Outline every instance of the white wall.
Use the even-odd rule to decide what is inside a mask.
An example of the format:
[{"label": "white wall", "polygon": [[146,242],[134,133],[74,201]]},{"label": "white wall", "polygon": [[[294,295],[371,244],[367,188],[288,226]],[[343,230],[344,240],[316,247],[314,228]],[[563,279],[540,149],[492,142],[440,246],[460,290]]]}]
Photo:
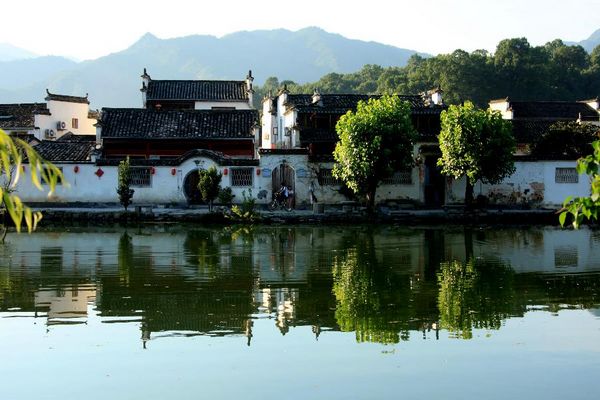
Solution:
[{"label": "white wall", "polygon": [[[483,195],[489,198],[490,204],[507,205],[525,205],[535,207],[547,207],[554,208],[562,206],[566,197],[570,196],[579,197],[590,195],[590,183],[588,175],[579,175],[579,183],[555,183],[556,168],[575,168],[577,161],[523,161],[515,163],[516,172],[499,184],[493,185],[485,184],[478,182],[474,187],[474,196]],[[465,178],[452,182],[449,195],[449,202],[464,203]]]},{"label": "white wall", "polygon": [[[89,105],[85,103],[75,103],[50,100],[47,105],[51,115],[40,115],[36,114],[34,125],[37,128],[34,133],[38,139],[47,139],[45,132],[46,129],[52,130],[57,138],[70,131],[76,134],[96,134],[96,129],[94,126],[96,119],[88,118]],[[60,121],[64,121],[66,125],[65,130],[57,130],[57,123]],[[78,128],[72,128],[72,118],[78,118]]]},{"label": "white wall", "polygon": [[209,110],[215,107],[231,107],[237,109],[252,109],[248,101],[233,101],[229,102],[223,101],[195,101],[195,110]]}]

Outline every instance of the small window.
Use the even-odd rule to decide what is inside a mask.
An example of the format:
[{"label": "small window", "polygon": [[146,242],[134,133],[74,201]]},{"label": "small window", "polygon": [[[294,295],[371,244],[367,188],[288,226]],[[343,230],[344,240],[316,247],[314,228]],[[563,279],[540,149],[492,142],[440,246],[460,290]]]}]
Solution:
[{"label": "small window", "polygon": [[318,183],[322,186],[334,186],[339,185],[341,184],[340,180],[339,180],[333,176],[332,169],[321,168],[319,171],[318,178]]},{"label": "small window", "polygon": [[212,110],[221,111],[225,111],[236,110],[236,108],[234,107],[216,106],[211,107]]},{"label": "small window", "polygon": [[147,167],[130,167],[130,183],[132,187],[151,187],[151,168]]},{"label": "small window", "polygon": [[412,185],[412,171],[397,171],[390,177],[383,180],[381,184],[388,185]]},{"label": "small window", "polygon": [[241,187],[246,186],[252,186],[253,180],[253,168],[231,168],[231,186]]},{"label": "small window", "polygon": [[76,118],[72,118],[72,128],[74,129],[78,129],[78,119]]},{"label": "small window", "polygon": [[579,183],[579,176],[577,172],[576,168],[556,168],[555,173],[555,183]]},{"label": "small window", "polygon": [[[63,185],[63,180],[59,177],[57,180],[57,185]],[[42,179],[44,178],[40,177],[40,181],[41,181],[43,185],[47,185],[47,183]],[[60,171],[62,175],[63,173],[63,167],[57,167]],[[47,170],[46,166],[45,168],[44,166],[44,170]]]}]

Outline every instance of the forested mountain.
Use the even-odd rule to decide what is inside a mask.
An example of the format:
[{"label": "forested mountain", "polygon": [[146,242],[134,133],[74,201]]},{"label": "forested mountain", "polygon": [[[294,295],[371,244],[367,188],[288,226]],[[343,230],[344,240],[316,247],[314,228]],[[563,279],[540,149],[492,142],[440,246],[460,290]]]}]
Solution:
[{"label": "forested mountain", "polygon": [[30,58],[36,57],[36,54],[24,49],[15,46],[7,43],[0,43],[0,62],[5,61],[9,61]]},{"label": "forested mountain", "polygon": [[[93,107],[110,106],[114,107],[127,106],[141,106],[140,83],[139,76],[145,66],[154,79],[244,79],[249,69],[253,70],[256,84],[262,84],[268,75],[289,76],[299,82],[311,82],[330,72],[348,73],[359,69],[365,64],[370,63],[388,66],[404,65],[415,51],[398,48],[378,43],[353,40],[315,28],[307,28],[295,32],[283,29],[237,32],[220,38],[204,35],[197,35],[172,39],[160,39],[148,33],[126,50],[93,60],[82,62],[43,79],[36,73],[10,71],[1,66],[3,74],[2,82],[27,80],[30,84],[20,88],[8,87],[0,82],[0,102],[41,101],[47,87],[54,92],[78,95],[89,93]],[[37,90],[38,95],[34,98],[25,98]]]},{"label": "forested mountain", "polygon": [[291,81],[280,81],[275,77],[270,77],[259,90],[258,97],[270,91],[275,92],[285,83],[291,92],[311,92],[316,89],[323,93],[383,93],[387,92],[409,94],[422,92],[439,85],[444,91],[445,102],[459,103],[469,99],[482,107],[491,99],[509,97],[520,100],[582,100],[600,95],[600,45],[589,54],[579,45],[567,46],[560,40],[555,40],[542,46],[531,46],[525,38],[501,40],[493,54],[482,50],[469,53],[461,50],[428,58],[413,55],[405,67],[383,67],[376,65],[367,65],[357,72],[346,74],[331,73],[310,84],[299,85]]}]

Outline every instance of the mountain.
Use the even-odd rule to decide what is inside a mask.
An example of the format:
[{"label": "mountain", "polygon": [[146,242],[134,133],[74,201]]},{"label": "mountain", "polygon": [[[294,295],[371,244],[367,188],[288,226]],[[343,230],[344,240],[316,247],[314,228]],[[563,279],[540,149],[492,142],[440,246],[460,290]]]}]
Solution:
[{"label": "mountain", "polygon": [[600,29],[598,29],[587,39],[584,40],[578,43],[580,45],[587,51],[591,53],[594,48],[599,45],[600,45]]},{"label": "mountain", "polygon": [[45,82],[53,76],[70,68],[76,67],[77,63],[62,57],[53,56],[40,57],[16,60],[12,61],[0,62],[0,71],[3,71],[0,75],[0,88],[7,90],[15,90],[29,86],[35,82]]},{"label": "mountain", "polygon": [[9,61],[30,58],[36,57],[37,55],[29,51],[12,45],[7,43],[0,43],[0,61]]},{"label": "mountain", "polygon": [[[353,40],[312,27],[296,31],[281,29],[236,32],[219,38],[206,35],[196,35],[171,39],[159,39],[148,32],[128,49],[93,60],[81,62],[42,80],[34,76],[22,75],[33,84],[25,88],[29,94],[37,86],[40,95],[28,101],[38,101],[47,86],[53,92],[78,95],[88,93],[93,107],[109,106],[114,107],[129,106],[137,107],[141,106],[140,81],[139,77],[144,67],[154,79],[244,79],[249,69],[253,71],[256,84],[260,84],[270,76],[302,82],[315,81],[328,72],[353,73],[365,64],[392,65],[403,66],[415,51],[372,42]],[[21,90],[0,84],[0,102],[9,102],[22,97]],[[16,77],[12,73],[3,78],[4,83]]]}]

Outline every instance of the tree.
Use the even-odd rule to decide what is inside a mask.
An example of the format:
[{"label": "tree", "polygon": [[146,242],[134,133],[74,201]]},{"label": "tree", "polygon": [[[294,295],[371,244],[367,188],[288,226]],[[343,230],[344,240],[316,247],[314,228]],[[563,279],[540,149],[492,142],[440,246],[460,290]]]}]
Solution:
[{"label": "tree", "polygon": [[220,184],[222,175],[213,165],[207,170],[200,170],[199,173],[200,176],[198,186],[203,201],[208,203],[209,207],[209,211],[212,211],[212,206],[214,199],[218,196],[220,188]]},{"label": "tree", "polygon": [[441,114],[441,131],[439,137],[439,144],[442,155],[437,164],[442,167],[442,172],[457,179],[466,176],[465,205],[471,206],[473,198],[473,185],[478,181],[494,184],[500,182],[515,171],[513,157],[516,146],[510,122],[503,120],[500,113],[495,111],[477,109],[470,101],[461,106],[451,106]]},{"label": "tree", "polygon": [[357,195],[366,196],[368,212],[374,211],[376,189],[380,182],[395,172],[410,169],[413,164],[413,146],[416,139],[416,133],[411,120],[411,108],[409,103],[395,96],[384,96],[379,99],[371,99],[366,103],[362,101],[358,103],[356,111],[350,111],[340,118],[336,126],[339,140],[334,151],[334,158],[336,162],[333,172],[334,176],[344,182]]},{"label": "tree", "polygon": [[134,192],[134,190],[130,188],[131,180],[130,166],[129,157],[119,163],[118,170],[118,184],[117,191],[119,198],[120,204],[124,206],[126,212],[131,202]]},{"label": "tree", "polygon": [[572,215],[572,225],[576,230],[584,220],[597,220],[600,213],[600,140],[592,143],[593,154],[578,160],[577,167],[578,174],[587,174],[590,178],[590,197],[580,197],[573,199],[571,195],[565,199],[563,207],[560,211],[559,220],[560,224],[564,227],[567,216]]},{"label": "tree", "polygon": [[575,122],[558,122],[550,126],[549,130],[537,138],[532,147],[531,151],[533,156],[549,159],[577,159],[588,154],[592,151],[591,143],[600,138],[600,127],[590,124],[582,124]]},{"label": "tree", "polygon": [[34,212],[22,202],[20,198],[14,193],[23,172],[23,164],[26,160],[29,165],[28,172],[32,183],[37,189],[42,190],[42,182],[49,186],[49,197],[53,193],[58,182],[63,182],[63,175],[59,168],[41,158],[37,152],[27,143],[19,139],[13,138],[0,129],[0,174],[4,180],[0,188],[0,208],[7,213],[15,225],[17,232],[21,231],[22,225],[24,221],[30,234],[36,227],[42,216],[42,212]]}]

